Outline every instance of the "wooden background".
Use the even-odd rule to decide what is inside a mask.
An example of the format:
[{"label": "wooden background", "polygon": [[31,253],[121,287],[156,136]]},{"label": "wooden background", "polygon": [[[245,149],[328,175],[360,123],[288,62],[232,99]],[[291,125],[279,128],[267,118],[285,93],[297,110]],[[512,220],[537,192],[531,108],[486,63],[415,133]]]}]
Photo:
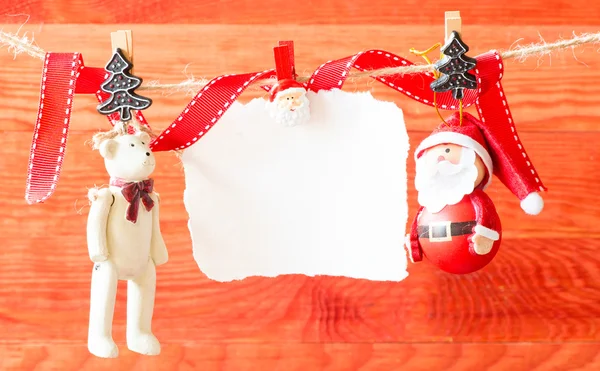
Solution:
[{"label": "wooden background", "polygon": [[[587,46],[525,61],[507,61],[504,85],[521,137],[548,190],[545,211],[538,217],[525,216],[516,199],[497,180],[489,192],[502,218],[505,236],[500,252],[492,264],[478,273],[458,277],[435,270],[427,261],[410,267],[408,279],[400,283],[382,283],[327,277],[286,276],[275,279],[254,278],[227,284],[212,283],[201,274],[193,259],[182,198],[184,185],[183,170],[173,154],[159,153],[156,180],[162,199],[162,226],[171,261],[159,269],[154,329],[164,348],[160,357],[141,357],[125,349],[125,285],[119,285],[113,334],[122,354],[115,360],[101,360],[88,354],[86,344],[91,266],[86,247],[87,188],[107,181],[100,156],[84,144],[95,131],[109,126],[96,112],[93,96],[77,96],[64,169],[56,194],[43,205],[27,206],[24,200],[27,161],[38,99],[41,61],[0,51],[0,128],[2,132],[0,195],[0,370],[87,370],[91,369],[168,370],[600,370],[600,207],[597,193],[600,168],[600,112],[600,56],[596,46]],[[15,32],[27,17],[8,15],[29,14],[31,18],[21,31],[34,35],[39,46],[51,52],[82,52],[87,66],[103,66],[110,53],[110,32],[119,29],[133,29],[136,73],[147,81],[180,82],[190,75],[209,78],[219,74],[249,72],[273,67],[272,48],[278,40],[294,39],[298,71],[306,75],[324,61],[379,47],[407,57],[411,46],[423,50],[443,38],[443,11],[460,9],[463,19],[463,36],[475,56],[492,48],[507,49],[517,40],[523,43],[570,38],[573,32],[598,32],[599,2],[578,0],[476,1],[307,0],[303,2],[243,0],[233,1],[0,0],[0,22],[5,31]],[[412,146],[425,137],[438,121],[435,111],[370,80],[347,84],[347,89],[371,89],[378,98],[395,101],[404,111]],[[153,92],[154,105],[145,113],[156,130],[166,127],[191,98],[183,93],[164,94]],[[416,196],[410,185],[411,214],[416,208]],[[409,160],[408,169],[412,181],[414,163]]]}]

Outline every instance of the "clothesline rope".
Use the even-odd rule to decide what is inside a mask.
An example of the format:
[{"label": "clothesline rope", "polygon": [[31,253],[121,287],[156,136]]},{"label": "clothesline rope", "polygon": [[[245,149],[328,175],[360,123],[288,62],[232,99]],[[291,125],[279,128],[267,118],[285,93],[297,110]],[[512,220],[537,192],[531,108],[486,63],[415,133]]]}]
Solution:
[{"label": "clothesline rope", "polygon": [[[576,35],[572,38],[549,43],[543,41],[526,45],[517,45],[509,50],[500,53],[503,59],[515,59],[521,62],[531,56],[541,56],[546,55],[556,50],[571,48],[583,45],[600,43],[600,32]],[[20,36],[2,31],[0,31],[0,45],[5,47],[16,56],[23,53],[41,60],[45,59],[46,51],[34,44],[34,40],[26,35]],[[376,76],[399,75],[412,74],[433,71],[433,65],[416,64],[407,66],[395,67],[366,71],[353,71],[348,75],[352,78],[360,78]],[[182,92],[197,91],[205,86],[209,80],[191,78],[187,80],[176,84],[162,84],[156,81],[145,82],[136,90]],[[273,80],[254,81],[254,84],[269,85],[274,84]],[[311,76],[299,76],[298,81],[303,82],[308,81]]]}]

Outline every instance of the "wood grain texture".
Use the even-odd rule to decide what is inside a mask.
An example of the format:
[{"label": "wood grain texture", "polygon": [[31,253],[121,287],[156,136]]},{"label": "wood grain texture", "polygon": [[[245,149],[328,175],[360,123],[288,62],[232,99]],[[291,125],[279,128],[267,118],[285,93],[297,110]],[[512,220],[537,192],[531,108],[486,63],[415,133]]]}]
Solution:
[{"label": "wood grain texture", "polygon": [[136,23],[162,24],[167,23],[192,24],[307,24],[436,24],[444,23],[443,10],[460,10],[463,18],[470,24],[512,25],[555,24],[571,26],[575,24],[599,25],[598,15],[600,4],[593,2],[582,3],[563,0],[525,0],[503,6],[494,0],[471,1],[465,0],[408,1],[379,0],[375,2],[367,0],[310,0],[303,2],[292,2],[284,0],[269,0],[258,2],[254,0],[182,0],[175,2],[167,2],[159,0],[134,1],[99,0],[3,0],[3,14],[29,14],[33,23]]},{"label": "wood grain texture", "polygon": [[[295,39],[296,61],[299,74],[309,75],[326,60],[349,56],[363,50],[379,48],[407,57],[420,64],[422,60],[410,55],[409,48],[426,49],[443,37],[443,27],[413,26],[307,26],[299,35],[296,26],[253,26],[193,25],[175,28],[155,25],[133,25],[137,73],[147,82],[179,83],[187,78],[185,74],[199,78],[212,78],[224,73],[248,73],[274,67],[272,48],[278,40]],[[507,73],[502,82],[520,131],[599,131],[600,127],[597,123],[600,115],[594,104],[600,88],[596,81],[600,79],[600,59],[594,46],[589,45],[578,49],[564,51],[540,58],[532,57],[522,63],[512,60],[506,60]],[[3,89],[11,91],[11,99],[0,101],[2,130],[30,131],[35,119],[38,99],[42,62],[25,55],[19,55],[16,62],[11,54],[0,54],[0,62],[5,73],[0,74],[0,83]],[[58,52],[82,52],[86,65],[102,67],[110,55],[110,32],[123,27],[118,25],[88,27],[72,25],[29,25],[21,31],[34,33],[37,43],[47,51]],[[502,27],[502,32],[483,26],[471,26],[466,23],[463,27],[464,35],[470,35],[471,55],[476,55],[492,49],[507,49],[518,39],[523,37],[522,43],[539,41],[538,32],[548,40],[570,36],[571,28],[566,33],[564,27]],[[434,110],[369,78],[345,83],[346,91],[371,91],[379,99],[396,102],[404,111],[407,125],[412,130],[431,130],[439,120]],[[143,92],[156,101],[146,112],[152,123],[158,129],[166,128],[192,98],[182,93]],[[75,101],[75,112],[89,114],[74,116],[72,130],[95,130],[106,125],[94,110],[97,103],[93,96],[79,95]],[[243,95],[243,101],[266,94],[257,87]],[[573,30],[579,32],[590,31],[589,27],[579,27]]]},{"label": "wood grain texture", "polygon": [[[500,252],[492,264],[479,273],[463,277],[446,275],[424,262],[410,268],[410,278],[400,283],[383,283],[327,277],[310,278],[291,275],[273,279],[254,278],[226,284],[213,283],[204,277],[193,260],[185,210],[181,200],[184,184],[182,167],[174,155],[161,153],[155,179],[163,201],[161,212],[164,237],[170,252],[170,263],[158,269],[158,288],[154,322],[157,334],[165,343],[229,341],[274,342],[338,342],[533,341],[600,340],[600,284],[598,278],[600,239],[590,238],[599,234],[597,204],[586,201],[583,191],[566,198],[569,187],[585,190],[593,186],[569,164],[584,162],[584,158],[571,157],[576,153],[595,153],[598,134],[588,134],[585,141],[580,133],[561,134],[564,145],[554,146],[556,134],[530,133],[522,139],[530,144],[532,158],[571,158],[557,162],[540,161],[540,173],[548,173],[549,187],[557,190],[548,193],[546,212],[537,218],[527,217],[518,208],[518,200],[496,184],[490,193],[497,205],[506,232]],[[80,341],[85,338],[88,314],[90,264],[87,255],[84,230],[87,216],[86,187],[103,184],[107,181],[100,156],[84,145],[92,133],[78,133],[71,136],[72,145],[66,157],[65,170],[56,194],[43,205],[29,206],[22,201],[24,178],[20,169],[26,168],[30,133],[7,132],[4,150],[12,162],[2,162],[1,172],[6,174],[0,196],[0,218],[4,224],[3,236],[14,248],[3,252],[8,264],[0,265],[0,322],[10,335],[5,341],[17,343],[33,339],[37,341]],[[117,313],[115,317],[115,338],[124,339],[125,292],[122,284],[117,297]],[[426,132],[409,132],[412,140],[421,140]],[[417,210],[411,190],[411,211]],[[409,164],[411,182],[413,165]]]},{"label": "wood grain texture", "polygon": [[[595,239],[568,240],[506,239],[494,263],[474,275],[459,277],[443,274],[427,263],[412,267],[405,283],[375,282],[332,277],[311,277],[288,275],[275,278],[251,278],[237,282],[218,284],[203,277],[192,258],[190,250],[178,249],[188,238],[185,227],[166,227],[165,238],[171,248],[171,263],[158,270],[157,296],[153,324],[155,334],[165,344],[194,344],[238,342],[259,343],[341,342],[374,343],[530,342],[600,341],[599,286],[597,282],[598,250],[600,243]],[[14,247],[17,251],[4,254],[7,265],[2,271],[0,282],[0,323],[4,331],[1,343],[17,345],[32,341],[38,344],[68,343],[86,344],[91,264],[86,261],[84,239],[74,234],[71,242],[32,236],[30,245]],[[119,285],[114,324],[114,341],[125,342],[125,283]],[[42,244],[63,247],[60,254],[39,258]]]},{"label": "wood grain texture", "polygon": [[144,370],[260,371],[269,370],[304,371],[337,370],[386,371],[409,370],[425,371],[436,370],[463,371],[467,370],[478,371],[506,370],[517,371],[577,371],[600,369],[600,347],[599,343],[579,344],[360,344],[237,344],[170,345],[164,348],[164,353],[158,358],[140,358],[123,348],[119,360],[102,360],[85,353],[84,347],[75,345],[59,345],[52,348],[41,345],[0,346],[0,366],[4,371],[41,369],[45,370],[78,371],[104,369],[133,371]]},{"label": "wood grain texture", "polygon": [[[600,132],[572,132],[560,133],[560,145],[557,145],[557,134],[552,132],[526,132],[520,135],[529,155],[550,191],[545,194],[545,209],[543,213],[535,217],[525,215],[519,207],[519,200],[495,177],[487,192],[493,200],[502,220],[505,238],[517,237],[549,239],[560,238],[583,238],[600,237],[600,204],[588,201],[596,185],[591,183],[587,174],[600,173],[600,163],[591,159],[600,158]],[[64,169],[55,194],[43,204],[30,206],[24,203],[24,190],[31,138],[31,132],[11,132],[4,132],[5,143],[2,150],[12,161],[0,161],[0,172],[6,174],[3,180],[4,186],[0,191],[0,216],[8,226],[22,225],[24,219],[33,224],[29,228],[42,234],[50,233],[59,236],[72,232],[74,223],[80,226],[75,230],[84,230],[87,213],[87,188],[104,185],[108,180],[100,155],[85,144],[91,139],[93,132],[74,131],[69,137],[65,158]],[[188,216],[182,203],[184,180],[182,166],[174,154],[166,153],[157,153],[158,166],[155,173],[156,185],[166,209],[162,223],[174,223],[186,228]],[[416,193],[413,186],[414,172],[414,162],[412,151],[407,164],[409,187],[409,206],[411,211],[417,210]],[[409,136],[412,149],[430,133],[410,130]],[[6,236],[19,237],[21,232],[8,229],[2,233]],[[586,173],[573,164],[586,163]],[[42,218],[50,212],[57,218],[50,220]],[[75,110],[74,117],[88,116]],[[96,121],[106,125],[102,117],[95,117]],[[205,138],[210,141],[210,131]],[[81,216],[76,212],[83,208]]]},{"label": "wood grain texture", "polygon": [[[96,112],[93,96],[77,96],[63,175],[55,195],[43,205],[27,206],[24,200],[26,168],[39,91],[41,61],[0,52],[0,130],[3,142],[0,160],[0,228],[3,262],[0,266],[0,370],[358,370],[600,370],[600,207],[596,201],[599,168],[600,115],[597,110],[600,57],[594,45],[523,61],[506,61],[505,89],[523,143],[549,190],[545,196],[546,208],[539,217],[527,217],[519,208],[517,199],[496,179],[489,192],[502,218],[505,239],[493,264],[469,276],[449,276],[425,262],[410,266],[408,279],[399,283],[292,275],[272,279],[254,278],[223,284],[208,280],[194,263],[182,197],[184,182],[182,167],[173,154],[159,153],[155,184],[162,195],[162,227],[170,255],[169,263],[159,268],[154,330],[164,346],[162,356],[151,358],[136,355],[125,349],[125,284],[119,284],[113,333],[122,353],[118,360],[100,360],[89,355],[86,346],[91,265],[86,249],[87,188],[107,182],[101,158],[85,144],[93,132],[109,126]],[[599,4],[579,1],[531,0],[514,2],[480,1],[358,1],[324,0],[317,2],[195,1],[1,0],[1,14],[31,14],[21,33],[34,34],[37,44],[49,52],[82,52],[87,66],[103,66],[110,52],[110,31],[127,28],[133,29],[136,71],[145,81],[180,82],[188,76],[209,78],[226,73],[245,73],[273,67],[272,48],[278,40],[294,39],[298,72],[306,75],[323,62],[375,47],[408,57],[409,48],[426,49],[443,37],[443,10],[461,10],[464,36],[473,56],[491,49],[507,49],[518,39],[525,43],[566,38],[573,32],[597,32]],[[403,109],[412,148],[439,122],[435,111],[371,80],[347,81],[346,91],[369,90],[379,99],[395,102]],[[169,125],[191,98],[182,93],[146,92],[155,102],[145,115],[157,131]],[[408,157],[410,217],[417,207],[413,186],[414,161]],[[0,21],[5,31],[16,31],[25,18],[4,16]],[[265,94],[256,88],[244,94],[242,102]]]}]

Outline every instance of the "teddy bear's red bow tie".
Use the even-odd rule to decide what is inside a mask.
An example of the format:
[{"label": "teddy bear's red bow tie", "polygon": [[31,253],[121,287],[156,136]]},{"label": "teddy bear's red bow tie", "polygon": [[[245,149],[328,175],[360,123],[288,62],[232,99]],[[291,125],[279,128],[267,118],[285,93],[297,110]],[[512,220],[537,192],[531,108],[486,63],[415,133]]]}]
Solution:
[{"label": "teddy bear's red bow tie", "polygon": [[136,223],[139,210],[140,198],[147,211],[149,211],[154,207],[154,202],[149,194],[153,192],[153,178],[138,182],[127,182],[121,179],[116,178],[110,180],[110,185],[120,187],[122,188],[122,194],[129,204],[126,213],[126,219],[134,223]]}]

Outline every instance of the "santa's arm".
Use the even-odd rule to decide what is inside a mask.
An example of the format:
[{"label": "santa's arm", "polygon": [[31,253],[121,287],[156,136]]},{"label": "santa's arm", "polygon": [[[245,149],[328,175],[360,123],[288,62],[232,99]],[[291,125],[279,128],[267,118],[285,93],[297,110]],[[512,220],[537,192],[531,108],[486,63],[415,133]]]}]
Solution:
[{"label": "santa's arm", "polygon": [[419,242],[418,229],[418,221],[421,214],[425,207],[420,207],[415,217],[411,226],[410,234],[406,235],[406,240],[405,242],[409,257],[413,263],[423,260],[423,253]]},{"label": "santa's arm", "polygon": [[471,201],[475,211],[477,225],[473,228],[475,233],[493,241],[499,240],[500,236],[500,221],[494,205],[491,199],[480,189],[475,189],[471,195]]},{"label": "santa's arm", "polygon": [[108,259],[109,253],[107,243],[107,224],[109,212],[114,201],[114,197],[108,188],[100,189],[93,188],[89,190],[88,197],[91,203],[87,224],[87,241],[89,256],[92,262],[101,262]]},{"label": "santa's arm", "polygon": [[154,206],[152,209],[152,225],[151,248],[151,257],[154,262],[155,266],[158,266],[164,264],[168,261],[168,252],[160,229],[159,208],[160,199],[159,194],[155,192],[150,195],[154,202]]}]

